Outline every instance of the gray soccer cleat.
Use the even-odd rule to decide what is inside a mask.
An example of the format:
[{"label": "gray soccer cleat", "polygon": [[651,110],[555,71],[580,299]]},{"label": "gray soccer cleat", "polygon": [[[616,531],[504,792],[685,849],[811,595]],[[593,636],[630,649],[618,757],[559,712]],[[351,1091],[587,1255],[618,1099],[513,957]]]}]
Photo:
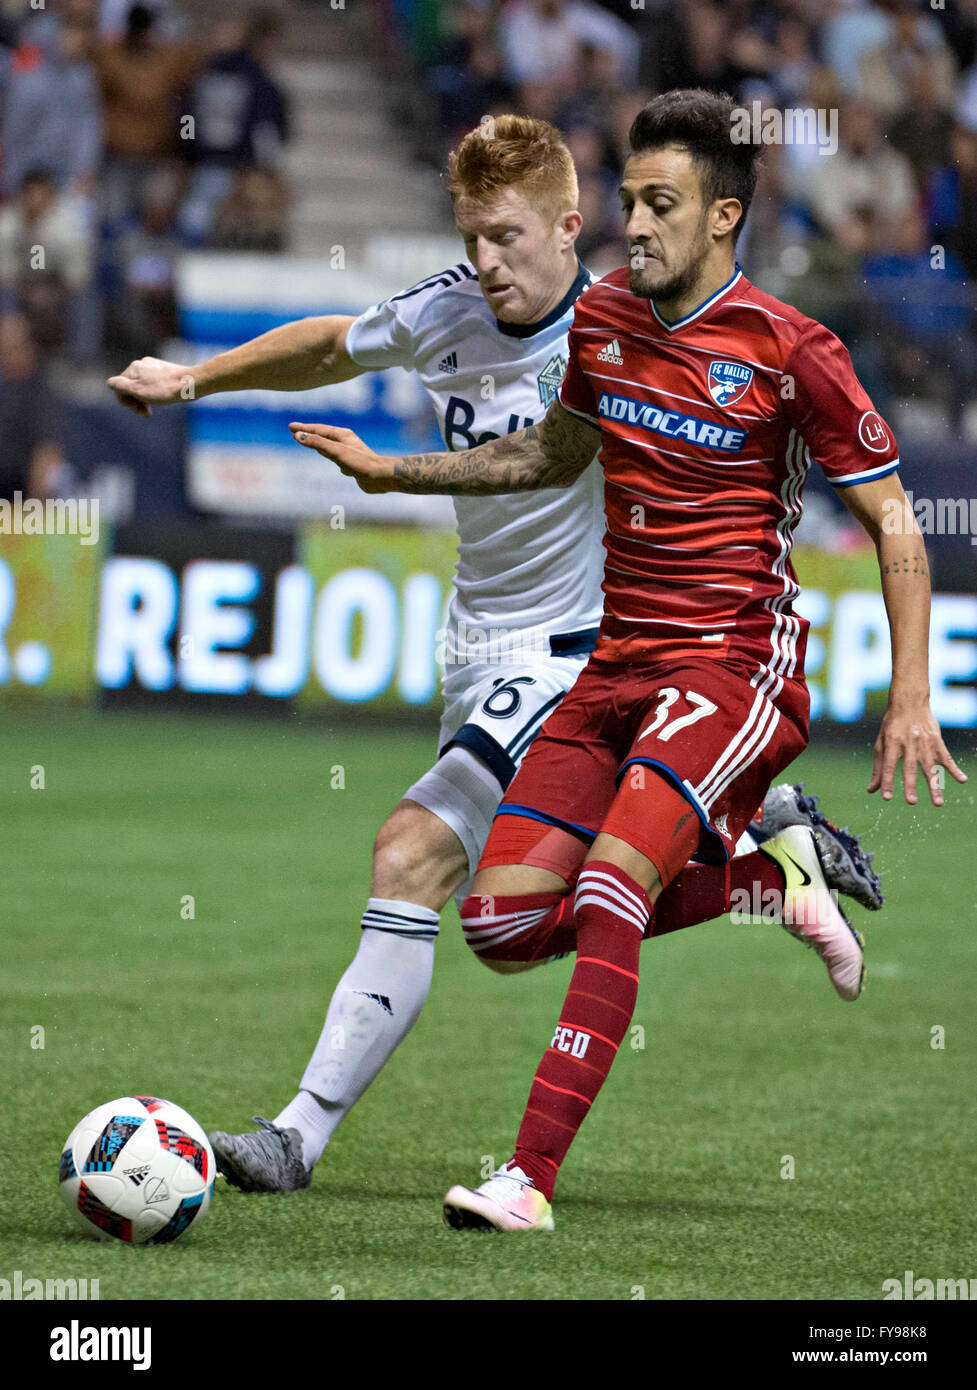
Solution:
[{"label": "gray soccer cleat", "polygon": [[297,1128],[281,1129],[260,1116],[253,1116],[255,1122],[263,1127],[264,1132],[251,1132],[235,1135],[218,1131],[210,1134],[209,1138],[216,1157],[218,1169],[230,1183],[245,1192],[286,1192],[308,1189],[311,1183],[311,1173],[306,1169],[302,1157],[302,1138]]},{"label": "gray soccer cleat", "polygon": [[804,784],[781,784],[770,789],[763,803],[760,818],[749,826],[749,833],[760,845],[790,826],[801,825],[810,828],[814,834],[828,887],[852,898],[867,909],[879,910],[884,902],[879,875],[870,867],[874,856],[861,850],[859,839],[846,828],[838,829],[817,808],[818,797],[803,795]]}]

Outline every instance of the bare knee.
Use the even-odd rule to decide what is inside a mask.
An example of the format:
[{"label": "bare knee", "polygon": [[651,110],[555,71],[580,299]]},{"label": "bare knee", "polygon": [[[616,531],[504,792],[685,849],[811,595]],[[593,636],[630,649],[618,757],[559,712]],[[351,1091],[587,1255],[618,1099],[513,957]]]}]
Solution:
[{"label": "bare knee", "polygon": [[495,896],[503,897],[543,893],[566,893],[569,889],[568,882],[558,874],[548,869],[526,864],[491,866],[479,871],[472,881],[471,896],[489,899]]},{"label": "bare knee", "polygon": [[440,911],[468,875],[467,855],[457,836],[441,819],[417,803],[402,801],[382,825],[376,837],[373,850],[372,896],[411,902]]}]

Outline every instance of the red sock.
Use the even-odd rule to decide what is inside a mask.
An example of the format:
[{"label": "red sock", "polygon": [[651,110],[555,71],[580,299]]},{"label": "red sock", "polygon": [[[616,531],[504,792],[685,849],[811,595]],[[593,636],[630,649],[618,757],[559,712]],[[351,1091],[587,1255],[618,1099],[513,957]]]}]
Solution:
[{"label": "red sock", "polygon": [[774,892],[780,902],[785,888],[784,871],[768,856],[758,851],[733,858],[723,866],[688,864],[673,882],[667,886],[657,900],[651,934],[656,938],[677,930],[712,920],[749,901],[751,907],[744,909],[759,915],[761,905],[768,906],[772,900],[768,895]]},{"label": "red sock", "polygon": [[530,961],[575,950],[576,934],[573,918],[573,893],[564,893],[539,893],[507,896],[473,895],[465,899],[461,911],[461,920],[466,942],[482,960]]},{"label": "red sock", "polygon": [[586,863],[578,881],[574,906],[578,957],[554,1037],[536,1072],[513,1160],[550,1200],[559,1166],[607,1075],[633,1015],[637,994],[640,947],[652,908],[645,891],[619,867],[599,860]]}]

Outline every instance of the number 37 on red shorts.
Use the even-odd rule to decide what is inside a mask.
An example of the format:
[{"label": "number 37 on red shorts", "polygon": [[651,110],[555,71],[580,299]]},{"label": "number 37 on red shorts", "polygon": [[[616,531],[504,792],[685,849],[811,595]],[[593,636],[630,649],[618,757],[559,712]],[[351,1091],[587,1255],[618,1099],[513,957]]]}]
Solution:
[{"label": "number 37 on red shorts", "polygon": [[543,726],[506,793],[482,863],[493,861],[492,838],[503,839],[505,818],[517,814],[569,829],[588,841],[602,830],[624,840],[658,864],[663,835],[670,838],[675,826],[664,823],[653,792],[661,775],[684,797],[701,822],[699,857],[712,862],[724,862],[758,809],[771,784],[808,744],[809,696],[804,679],[786,679],[749,663],[716,659],[634,665],[592,658],[566,697]]}]

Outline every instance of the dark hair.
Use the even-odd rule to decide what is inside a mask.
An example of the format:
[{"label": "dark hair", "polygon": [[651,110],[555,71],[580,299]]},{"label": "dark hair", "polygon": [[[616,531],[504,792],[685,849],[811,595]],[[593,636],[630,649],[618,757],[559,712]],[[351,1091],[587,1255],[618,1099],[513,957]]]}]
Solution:
[{"label": "dark hair", "polygon": [[718,198],[734,197],[742,204],[743,213],[733,233],[734,244],[742,229],[756,189],[759,146],[753,142],[736,143],[731,139],[737,105],[731,96],[696,88],[671,90],[656,97],[645,105],[635,118],[629,133],[630,150],[635,154],[673,144],[685,147],[700,169],[704,199],[707,204]]}]

